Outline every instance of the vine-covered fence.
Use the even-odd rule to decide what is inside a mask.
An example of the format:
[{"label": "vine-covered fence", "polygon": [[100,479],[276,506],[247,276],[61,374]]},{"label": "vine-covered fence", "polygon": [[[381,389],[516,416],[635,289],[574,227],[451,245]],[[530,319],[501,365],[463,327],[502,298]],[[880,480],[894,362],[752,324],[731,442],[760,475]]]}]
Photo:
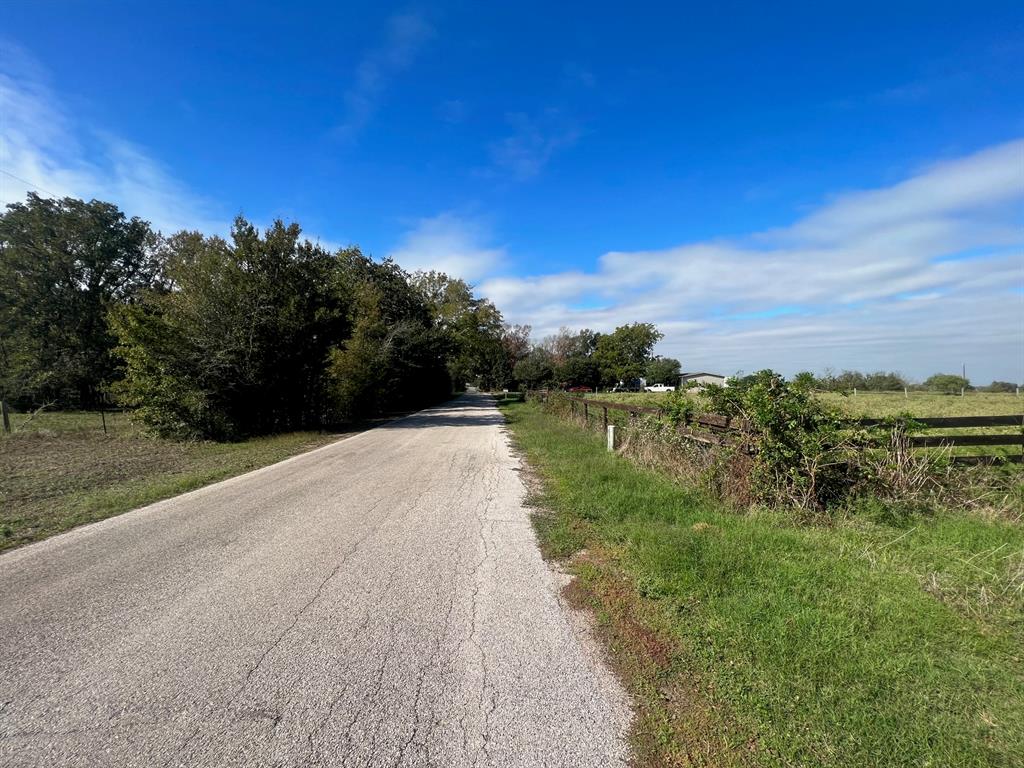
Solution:
[{"label": "vine-covered fence", "polygon": [[[949,448],[952,463],[973,464],[1001,461],[1024,464],[1024,414],[997,416],[917,417],[900,422],[890,419],[864,418],[850,419],[850,426],[881,430],[899,427],[907,430],[907,445],[913,449]],[[706,413],[686,415],[676,429],[685,437],[703,443],[728,445],[750,449],[751,425],[744,419]],[[625,414],[627,420],[645,415],[660,418],[666,414],[661,408],[577,397],[571,397],[570,402],[571,413],[589,423],[599,420],[604,428],[616,420],[610,414]],[[974,449],[998,446],[1021,449],[1015,452],[956,454],[951,449],[963,447]],[[889,443],[889,437],[876,437],[870,443],[881,448]],[[547,393],[539,390],[528,395],[546,400]],[[1005,428],[1018,428],[1008,432]]]}]

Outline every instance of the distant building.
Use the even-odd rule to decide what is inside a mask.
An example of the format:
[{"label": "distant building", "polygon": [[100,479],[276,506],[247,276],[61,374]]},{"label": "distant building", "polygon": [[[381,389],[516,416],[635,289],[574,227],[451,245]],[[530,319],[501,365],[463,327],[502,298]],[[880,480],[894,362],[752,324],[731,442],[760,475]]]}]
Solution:
[{"label": "distant building", "polygon": [[692,383],[698,386],[704,386],[712,384],[720,386],[725,386],[729,377],[717,374],[705,372],[687,372],[680,375],[680,386],[684,387]]}]

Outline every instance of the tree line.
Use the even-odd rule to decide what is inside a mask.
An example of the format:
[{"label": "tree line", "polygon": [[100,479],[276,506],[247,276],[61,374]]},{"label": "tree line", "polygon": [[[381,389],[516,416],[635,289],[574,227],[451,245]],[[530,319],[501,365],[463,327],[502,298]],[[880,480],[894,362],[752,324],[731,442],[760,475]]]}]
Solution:
[{"label": "tree line", "polygon": [[133,409],[152,430],[166,436],[228,440],[287,430],[317,428],[435,402],[470,384],[487,389],[550,386],[595,388],[639,381],[678,383],[679,361],[652,354],[662,335],[651,323],[632,323],[609,333],[564,329],[534,346],[528,326],[508,324],[492,301],[475,296],[468,283],[438,272],[408,273],[392,260],[376,261],[354,246],[331,251],[303,237],[299,225],[277,221],[264,231],[240,216],[226,238],[188,230],[166,236],[107,202],[46,198],[30,193],[24,202],[9,205],[0,216],[0,397],[19,408],[91,409],[116,404]]},{"label": "tree line", "polygon": [[654,348],[664,335],[651,323],[633,323],[617,327],[612,333],[600,333],[587,329],[574,331],[564,327],[531,348],[514,368],[515,378],[528,389],[550,386],[562,388],[587,387],[593,389],[618,385],[636,386],[641,379],[649,383],[663,383],[675,386],[679,384],[680,366],[679,360],[653,355]]},{"label": "tree line", "polygon": [[438,272],[408,273],[392,260],[374,261],[356,246],[330,251],[302,237],[300,226],[277,221],[263,232],[239,216],[226,239],[187,230],[165,237],[140,218],[127,216],[113,204],[67,198],[56,200],[30,194],[25,202],[10,205],[0,216],[0,397],[19,407],[94,408],[114,402],[132,408],[153,431],[167,436],[231,439],[286,430],[315,428],[436,402],[469,383],[489,389],[516,385],[513,368],[529,351],[529,327],[509,325],[491,301],[476,297],[468,283]]},{"label": "tree line", "polygon": [[920,383],[914,383],[899,373],[881,371],[865,373],[857,371],[845,370],[839,373],[827,369],[824,374],[819,376],[807,371],[796,374],[793,380],[807,389],[815,389],[834,392],[850,392],[854,390],[869,392],[899,392],[905,390],[951,394],[958,394],[962,391],[974,391],[998,393],[1014,393],[1018,386],[1012,382],[994,381],[988,386],[973,386],[969,379],[961,375],[938,373],[931,376]]}]

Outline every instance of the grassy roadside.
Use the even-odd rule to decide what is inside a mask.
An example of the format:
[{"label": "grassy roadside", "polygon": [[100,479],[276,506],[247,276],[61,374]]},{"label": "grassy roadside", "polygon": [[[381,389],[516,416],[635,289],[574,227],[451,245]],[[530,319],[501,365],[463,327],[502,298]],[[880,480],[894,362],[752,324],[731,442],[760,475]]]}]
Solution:
[{"label": "grassy roadside", "polygon": [[20,546],[90,522],[96,521],[273,463],[337,439],[338,435],[298,432],[233,443],[180,443],[143,436],[124,414],[108,415],[108,434],[104,434],[98,414],[53,413],[40,415],[29,424],[14,422],[23,429],[12,436],[0,438],[0,551]]},{"label": "grassy roadside", "polygon": [[952,513],[914,519],[899,528],[857,519],[828,526],[799,525],[783,514],[737,513],[603,450],[601,438],[541,413],[533,403],[503,405],[516,441],[543,482],[537,528],[547,554],[564,559],[579,577],[574,588],[580,600],[591,605],[639,705],[635,741],[639,763],[649,765],[1020,766],[1024,750],[1024,527]]}]

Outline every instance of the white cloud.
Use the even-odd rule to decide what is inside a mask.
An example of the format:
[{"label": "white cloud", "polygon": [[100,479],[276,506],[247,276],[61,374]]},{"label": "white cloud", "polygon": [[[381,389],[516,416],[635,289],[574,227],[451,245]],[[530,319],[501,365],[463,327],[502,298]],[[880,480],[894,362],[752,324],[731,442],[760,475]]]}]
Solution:
[{"label": "white cloud", "polygon": [[532,324],[540,337],[564,325],[608,330],[624,322],[651,321],[667,333],[660,351],[680,357],[687,366],[728,371],[769,367],[785,371],[831,367],[894,368],[919,376],[966,362],[979,376],[1024,379],[1024,235],[1018,215],[1024,196],[1024,140],[1010,142],[933,166],[892,187],[842,194],[790,226],[735,239],[701,242],[658,251],[609,252],[600,257],[595,270],[487,280],[479,287],[512,321]]},{"label": "white cloud", "polygon": [[406,233],[394,250],[389,255],[401,266],[408,271],[425,271],[436,270],[472,282],[499,266],[505,255],[504,249],[487,245],[488,235],[485,227],[478,221],[446,212],[433,217],[420,219],[412,230]]},{"label": "white cloud", "polygon": [[351,140],[364,128],[378,108],[386,88],[394,77],[410,67],[422,48],[434,35],[434,29],[421,14],[414,12],[393,15],[388,21],[388,28],[384,42],[380,47],[368,53],[357,66],[354,85],[349,89],[345,96],[347,114],[343,123],[337,130],[339,136]]},{"label": "white cloud", "polygon": [[3,42],[3,68],[0,72],[0,168],[0,206],[24,200],[29,190],[45,196],[68,196],[109,201],[117,204],[129,215],[138,215],[166,233],[187,227],[210,233],[226,233],[227,221],[217,217],[212,204],[193,193],[157,161],[131,142],[75,120],[45,83],[41,68],[9,41]]}]

